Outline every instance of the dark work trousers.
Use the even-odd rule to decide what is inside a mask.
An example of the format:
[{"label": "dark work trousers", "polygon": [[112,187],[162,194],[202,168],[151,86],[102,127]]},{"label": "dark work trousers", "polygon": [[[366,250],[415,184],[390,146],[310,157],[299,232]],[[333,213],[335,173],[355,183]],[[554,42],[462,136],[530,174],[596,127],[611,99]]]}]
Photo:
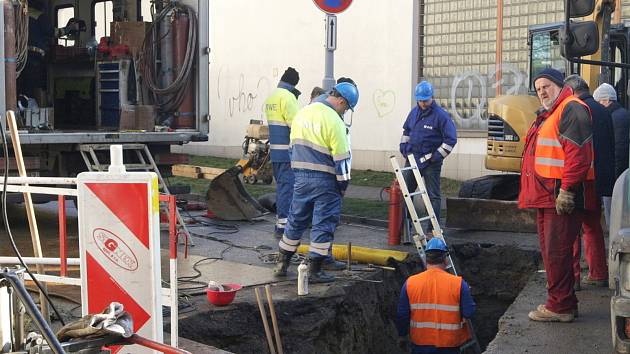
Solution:
[{"label": "dark work trousers", "polygon": [[[604,233],[601,224],[601,207],[596,210],[588,210],[584,211],[582,227],[582,240],[584,245],[585,257],[589,270],[588,277],[592,280],[608,280],[608,269],[606,261],[607,256],[605,249]],[[573,267],[575,280],[580,281],[580,256],[582,243],[578,237],[573,248],[574,258],[574,263]]]},{"label": "dark work trousers", "polygon": [[[432,163],[420,170],[422,176],[434,211],[438,221],[440,221],[441,195],[440,186],[440,178],[442,165],[441,161],[436,163]],[[403,177],[410,193],[414,192],[417,188],[417,184],[412,170],[405,170],[403,173]],[[432,233],[433,227],[429,220],[427,228],[426,226],[427,233]],[[404,167],[410,166],[409,162],[407,159]],[[416,197],[421,198],[418,194]]]},{"label": "dark work trousers", "polygon": [[548,295],[545,307],[549,310],[556,313],[570,313],[577,308],[578,301],[573,289],[575,280],[573,270],[573,248],[579,233],[583,218],[583,211],[576,211],[567,215],[558,215],[555,208],[537,209],[537,226],[541,252],[547,277]]}]

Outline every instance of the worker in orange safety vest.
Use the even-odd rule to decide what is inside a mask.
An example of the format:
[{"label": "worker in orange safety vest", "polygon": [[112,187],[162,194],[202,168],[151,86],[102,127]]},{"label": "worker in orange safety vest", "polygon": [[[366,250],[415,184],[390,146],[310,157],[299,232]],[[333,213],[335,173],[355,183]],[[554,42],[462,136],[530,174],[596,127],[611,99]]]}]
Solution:
[{"label": "worker in orange safety vest", "polygon": [[398,307],[396,323],[399,335],[399,344],[402,350],[407,347],[407,334],[412,344],[411,353],[415,354],[442,353],[454,354],[459,353],[459,347],[470,339],[471,335],[464,319],[470,319],[475,311],[476,306],[470,292],[469,286],[461,277],[450,274],[446,270],[448,263],[448,248],[442,239],[434,237],[427,244],[426,249],[427,271],[409,277],[402,288]]}]

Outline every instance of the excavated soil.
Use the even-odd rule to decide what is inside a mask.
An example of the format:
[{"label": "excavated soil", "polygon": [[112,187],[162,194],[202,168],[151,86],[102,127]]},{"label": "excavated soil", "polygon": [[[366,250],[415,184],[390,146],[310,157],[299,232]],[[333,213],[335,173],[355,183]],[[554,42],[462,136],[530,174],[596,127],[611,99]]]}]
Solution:
[{"label": "excavated soil", "polygon": [[[331,285],[311,284],[309,296],[297,297],[295,282],[279,283],[271,288],[285,353],[404,353],[397,347],[397,333],[393,322],[401,286],[406,278],[419,270],[417,259],[400,263],[392,263],[397,271],[356,272],[365,279],[384,280],[380,283],[340,280]],[[540,260],[537,252],[520,250],[513,247],[473,244],[451,245],[453,262],[471,287],[478,309],[473,321],[482,349],[496,336],[498,320],[525,285],[529,276],[538,269]],[[201,297],[195,299],[196,311],[184,315],[180,322],[180,336],[235,353],[267,353],[268,349],[264,330],[253,289],[243,289],[234,303],[225,307],[214,307]]]}]

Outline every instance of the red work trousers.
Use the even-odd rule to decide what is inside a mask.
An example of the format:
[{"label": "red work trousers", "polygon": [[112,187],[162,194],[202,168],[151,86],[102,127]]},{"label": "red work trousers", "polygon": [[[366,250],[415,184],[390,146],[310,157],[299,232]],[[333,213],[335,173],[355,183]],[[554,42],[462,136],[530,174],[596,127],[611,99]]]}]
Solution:
[{"label": "red work trousers", "polygon": [[[606,261],[606,256],[604,236],[601,224],[601,207],[596,210],[585,210],[582,224],[582,239],[584,246],[585,254],[585,258],[589,268],[588,277],[593,280],[608,280],[608,269]],[[580,263],[581,243],[578,236],[573,248],[574,261],[573,266],[574,276],[576,281],[580,280]]]},{"label": "red work trousers", "polygon": [[577,306],[578,301],[573,289],[574,284],[573,263],[573,248],[582,224],[583,215],[582,211],[575,211],[568,215],[559,215],[554,208],[537,209],[537,226],[541,252],[547,277],[548,289],[548,294],[545,306],[548,310],[557,313],[571,313]]}]

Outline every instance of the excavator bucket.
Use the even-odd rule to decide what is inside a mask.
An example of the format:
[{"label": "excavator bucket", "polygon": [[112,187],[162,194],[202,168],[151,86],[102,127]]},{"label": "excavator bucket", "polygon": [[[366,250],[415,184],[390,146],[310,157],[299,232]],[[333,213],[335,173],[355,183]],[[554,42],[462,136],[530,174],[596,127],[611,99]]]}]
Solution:
[{"label": "excavator bucket", "polygon": [[224,220],[249,220],[264,215],[266,211],[245,189],[239,177],[242,167],[237,165],[227,170],[212,180],[206,195],[207,197],[208,210],[218,217]]}]

